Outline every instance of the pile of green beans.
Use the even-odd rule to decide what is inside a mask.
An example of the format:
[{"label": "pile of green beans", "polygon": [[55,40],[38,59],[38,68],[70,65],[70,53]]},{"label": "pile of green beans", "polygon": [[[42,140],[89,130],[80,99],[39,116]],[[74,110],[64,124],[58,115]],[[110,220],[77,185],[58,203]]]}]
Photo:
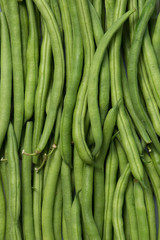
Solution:
[{"label": "pile of green beans", "polygon": [[0,154],[0,240],[142,240],[160,240],[160,0],[0,0]]}]

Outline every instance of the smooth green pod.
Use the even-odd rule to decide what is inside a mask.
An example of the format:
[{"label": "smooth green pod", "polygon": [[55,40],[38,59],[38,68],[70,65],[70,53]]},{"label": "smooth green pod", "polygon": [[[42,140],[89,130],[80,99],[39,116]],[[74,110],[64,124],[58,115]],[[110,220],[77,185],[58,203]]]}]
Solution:
[{"label": "smooth green pod", "polygon": [[[114,34],[127,19],[135,10],[131,10],[126,13],[112,25],[112,27],[105,33],[98,46],[94,55],[90,69],[90,72],[88,84],[88,108],[91,124],[91,125],[93,136],[95,143],[95,147],[92,154],[95,155],[98,153],[102,144],[102,129],[100,116],[97,98],[98,96],[98,77],[100,69],[105,52],[106,49],[110,41]],[[94,104],[94,109],[93,107]]]},{"label": "smooth green pod", "polygon": [[63,239],[62,238],[62,192],[61,179],[59,175],[56,191],[55,198],[55,200],[53,210],[53,228],[54,236],[55,240]]},{"label": "smooth green pod", "polygon": [[24,76],[24,82],[26,79],[26,73],[27,69],[26,58],[27,44],[28,40],[29,26],[28,27],[29,23],[28,16],[26,5],[24,2],[24,1],[19,3],[20,20],[21,31],[22,47],[23,66]]},{"label": "smooth green pod", "polygon": [[2,13],[0,14],[1,20],[1,70],[0,75],[1,73],[0,88],[0,137],[0,149],[1,149],[7,130],[9,124],[11,107],[12,86],[12,63],[11,50],[11,46],[8,28],[6,19],[5,15]]},{"label": "smooth green pod", "polygon": [[14,129],[18,145],[19,146],[20,141],[21,137],[21,133],[23,124],[24,106],[24,83],[23,72],[22,51],[21,35],[20,28],[20,18],[19,13],[18,4],[17,0],[2,0],[4,12],[6,16],[7,19],[10,36],[11,44],[12,62],[13,66],[13,91],[14,111],[14,115],[13,120],[14,124]]},{"label": "smooth green pod", "polygon": [[26,56],[26,63],[27,67],[26,70],[25,89],[25,104],[24,102],[25,108],[25,121],[30,120],[33,115],[34,109],[34,107],[35,91],[38,79],[38,70],[39,54],[39,50],[38,33],[37,29],[35,11],[34,6],[32,0],[26,0],[26,4],[28,12],[29,22],[29,31],[27,47]]},{"label": "smooth green pod", "polygon": [[134,191],[135,205],[137,221],[138,231],[139,239],[145,239],[149,240],[150,239],[149,234],[149,229],[147,215],[146,208],[144,200],[144,195],[142,187],[136,180],[134,183]]},{"label": "smooth green pod", "polygon": [[58,181],[58,177],[60,172],[61,162],[60,145],[57,146],[57,147],[50,157],[50,164],[47,176],[46,177],[44,189],[43,193],[42,210],[42,231],[43,239],[54,239],[53,224],[52,217],[53,219],[53,211],[50,211],[53,209],[54,205],[55,196],[57,183]]},{"label": "smooth green pod", "polygon": [[107,240],[111,240],[113,236],[112,231],[112,224],[113,206],[112,208],[114,194],[116,186],[117,179],[118,163],[118,158],[117,153],[114,142],[112,142],[108,156],[106,160],[105,173],[105,201],[104,220],[103,235],[103,239]]},{"label": "smooth green pod", "polygon": [[12,237],[13,240],[19,240],[21,239],[20,222],[20,209],[21,203],[20,205],[21,191],[20,172],[19,165],[19,161],[17,143],[16,138],[12,124],[10,122],[7,135],[7,151],[8,167],[9,187],[9,210],[11,218],[10,221],[10,233]]},{"label": "smooth green pod", "polygon": [[[32,156],[29,156],[23,155],[22,160],[22,221],[23,235],[24,239],[29,239],[34,240],[35,238],[34,230],[33,217],[33,211],[32,192]],[[24,142],[24,146],[23,147],[25,152],[30,153],[32,152],[32,139],[33,127],[33,123],[31,122],[27,122],[26,127]]]},{"label": "smooth green pod", "polygon": [[[52,57],[52,53],[50,39],[46,25],[44,21],[42,19],[42,25],[41,23],[42,29],[42,42],[40,52],[40,58],[39,71],[38,82],[35,95],[34,116],[34,122],[33,139],[33,143],[32,150],[35,150],[39,142],[43,128],[44,123],[45,119],[45,110],[47,98],[48,91],[49,87],[49,83],[51,79],[51,71],[52,63],[51,59]],[[33,159],[33,163],[36,164],[38,163],[38,156],[34,156]]]},{"label": "smooth green pod", "polygon": [[48,4],[43,0],[39,1],[40,0],[34,0],[35,3],[42,15],[44,19],[49,33],[54,59],[54,78],[51,95],[52,103],[53,104],[49,104],[49,108],[43,130],[39,143],[36,148],[35,151],[37,154],[43,151],[47,143],[53,128],[56,118],[57,111],[62,97],[63,88],[64,84],[64,55],[61,38],[58,26],[55,18]]},{"label": "smooth green pod", "polygon": [[67,1],[68,3],[69,11],[71,18],[73,39],[72,40],[73,44],[72,46],[71,65],[70,80],[68,76],[68,80],[66,94],[64,100],[64,107],[62,117],[61,128],[60,132],[61,138],[60,137],[61,145],[61,152],[63,159],[67,164],[71,166],[72,150],[71,144],[72,140],[72,129],[73,113],[76,102],[77,93],[79,85],[81,78],[82,71],[83,57],[83,47],[79,21],[77,14],[76,4],[74,0],[69,0]]},{"label": "smooth green pod", "polygon": [[124,171],[123,172],[118,181],[115,191],[113,201],[113,213],[112,218],[115,235],[116,239],[125,239],[124,231],[123,227],[122,210],[123,205],[124,201],[124,195],[128,184],[130,173],[130,169],[129,164],[127,164]]},{"label": "smooth green pod", "polygon": [[76,240],[80,240],[82,239],[81,230],[82,232],[81,227],[81,211],[79,199],[79,194],[78,192],[75,196],[74,200],[72,204],[71,211],[71,219],[72,235],[72,239]]}]

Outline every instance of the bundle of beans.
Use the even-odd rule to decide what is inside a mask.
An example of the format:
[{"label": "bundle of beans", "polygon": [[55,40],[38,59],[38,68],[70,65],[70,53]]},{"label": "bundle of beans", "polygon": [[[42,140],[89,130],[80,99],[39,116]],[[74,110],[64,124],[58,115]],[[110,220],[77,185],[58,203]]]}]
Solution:
[{"label": "bundle of beans", "polygon": [[159,1],[152,0],[22,0],[0,0],[1,11],[0,16],[0,147],[0,239],[13,240],[23,239],[28,240],[113,240],[160,240],[160,111],[160,26]]}]

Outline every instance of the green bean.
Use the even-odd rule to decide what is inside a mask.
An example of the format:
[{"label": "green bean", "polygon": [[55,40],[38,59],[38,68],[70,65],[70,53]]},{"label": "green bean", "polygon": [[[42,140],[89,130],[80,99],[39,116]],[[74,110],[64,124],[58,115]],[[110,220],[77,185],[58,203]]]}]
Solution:
[{"label": "green bean", "polygon": [[148,26],[149,24],[149,28],[150,36],[153,37],[154,32],[156,24],[158,10],[158,6],[157,6],[159,1],[156,1],[155,7],[153,13],[151,17]]},{"label": "green bean", "polygon": [[[95,147],[92,154],[96,155],[100,149],[102,142],[102,133],[101,122],[98,104],[97,97],[98,91],[97,93],[98,87],[98,77],[100,68],[104,55],[106,49],[113,35],[120,27],[129,16],[131,14],[136,10],[132,10],[130,11],[129,11],[125,14],[113,24],[111,28],[108,30],[99,43],[98,47],[93,58],[92,63],[90,68],[90,72],[88,86],[88,108],[91,124],[93,136],[95,143]],[[94,109],[93,107],[94,104]]]},{"label": "green bean", "polygon": [[13,91],[14,111],[14,128],[17,141],[18,145],[19,146],[21,135],[22,128],[23,124],[24,106],[24,86],[23,73],[22,52],[21,40],[20,25],[20,21],[18,9],[18,4],[17,0],[2,0],[3,4],[4,11],[6,15],[7,20],[10,34],[11,46],[12,59],[13,69]]},{"label": "green bean", "polygon": [[[99,103],[100,113],[102,125],[103,125],[104,121],[105,118],[108,110],[110,98],[110,78],[109,67],[108,54],[107,49],[102,63],[100,74],[99,93]],[[95,10],[91,3],[89,4],[92,21],[94,36],[96,43],[97,47],[101,39],[104,34],[104,32],[102,28],[101,23]]]},{"label": "green bean", "polygon": [[[80,192],[78,191],[82,190],[82,186],[83,170],[83,162],[79,156],[77,151],[75,146],[74,148],[74,152],[73,165],[74,169],[73,167],[74,174],[75,188],[76,192]],[[81,202],[81,191],[79,194],[80,204]]]},{"label": "green bean", "polygon": [[130,240],[130,232],[129,221],[127,209],[125,204],[124,209],[124,217],[123,215],[124,219],[124,231],[126,240]]},{"label": "green bean", "polygon": [[28,15],[26,5],[24,2],[20,2],[19,4],[20,20],[21,31],[22,47],[22,51],[23,63],[24,79],[25,81],[26,79],[26,74],[27,70],[26,57],[27,46],[28,38],[29,27],[28,24],[29,26]]},{"label": "green bean", "polygon": [[101,21],[102,17],[102,1],[100,0],[93,0],[93,5],[96,11],[100,21]]},{"label": "green bean", "polygon": [[62,235],[64,240],[69,240],[67,232],[67,228],[64,216],[64,212],[63,214],[62,221]]},{"label": "green bean", "polygon": [[102,237],[103,227],[103,217],[105,201],[104,199],[105,195],[104,176],[104,163],[107,153],[111,140],[112,135],[113,133],[114,127],[116,123],[118,110],[118,107],[113,107],[108,113],[104,123],[103,132],[103,143],[98,155],[95,160],[98,165],[100,165],[100,168],[95,168],[94,173],[94,219],[96,224],[99,231],[100,236]]},{"label": "green bean", "polygon": [[134,193],[135,205],[137,221],[138,231],[139,239],[145,239],[149,240],[149,229],[147,215],[146,208],[144,200],[144,195],[143,190],[140,184],[136,181],[134,181]]},{"label": "green bean", "polygon": [[43,183],[43,169],[37,173],[34,169],[33,176],[33,217],[34,221],[35,239],[38,240],[42,240],[42,212],[41,214],[42,208],[42,201]]},{"label": "green bean", "polygon": [[93,185],[93,167],[92,167],[88,165],[84,165],[83,173],[82,186],[82,213],[85,229],[86,227],[86,232],[90,240],[91,239],[99,240],[101,239],[97,228],[93,218],[92,211],[92,203]]},{"label": "green bean", "polygon": [[[32,157],[23,155],[22,164],[22,213],[23,231],[23,235],[24,239],[35,239],[34,232],[33,217],[32,198],[32,194],[31,177]],[[26,130],[24,142],[24,150],[29,153],[31,153],[32,149],[32,137],[33,123],[31,122],[27,122],[26,126]]]},{"label": "green bean", "polygon": [[149,229],[149,235],[150,239],[156,240],[156,221],[155,210],[153,194],[150,182],[149,181],[148,177],[145,171],[145,180],[147,187],[147,189],[144,189],[144,197],[145,203],[147,214],[148,223]]},{"label": "green bean", "polygon": [[57,23],[55,18],[52,12],[47,3],[43,0],[39,1],[40,0],[34,0],[34,1],[42,15],[46,23],[47,28],[49,33],[54,59],[54,78],[51,95],[52,102],[53,103],[49,105],[49,110],[46,119],[41,138],[37,147],[36,148],[35,152],[38,153],[42,151],[45,147],[46,145],[52,130],[53,126],[55,122],[57,111],[61,100],[64,82],[64,57],[62,45],[61,38]]},{"label": "green bean", "polygon": [[62,195],[61,180],[59,175],[57,186],[56,192],[54,205],[53,210],[53,229],[55,240],[63,239],[62,238],[62,228],[61,230],[62,224]]},{"label": "green bean", "polygon": [[[121,75],[120,54],[120,50],[122,35],[122,28],[120,28],[113,39],[110,46],[109,58],[110,62],[110,67],[111,85],[111,101],[113,106],[117,104],[118,101],[123,99],[122,89],[121,82]],[[125,0],[121,1],[116,1],[116,2],[114,10],[114,21],[115,21],[125,13],[125,12],[127,1]]]},{"label": "green bean", "polygon": [[129,21],[130,39],[130,42],[132,42],[135,28],[136,26],[139,15],[138,14],[138,1],[136,0],[129,0],[128,3],[128,9],[132,9],[135,8],[136,10],[136,12],[130,16]]},{"label": "green bean", "polygon": [[49,168],[48,173],[46,179],[43,195],[42,210],[42,229],[43,239],[54,239],[53,224],[52,219],[53,215],[53,211],[52,211],[54,204],[56,188],[61,165],[60,145],[58,145],[56,149],[52,154],[50,157],[51,159]]},{"label": "green bean", "polygon": [[[132,178],[130,177],[127,188],[126,187],[125,200],[125,204],[127,212],[128,218],[128,225],[130,234],[130,238],[131,240],[138,239],[138,235],[136,213],[135,206],[134,191]],[[122,176],[123,171],[124,171],[127,164],[127,158],[123,148],[120,143],[121,142],[121,138],[120,141],[120,142],[116,140],[116,147],[118,155],[119,161],[119,165],[120,173]]]},{"label": "green bean", "polygon": [[152,42],[153,46],[157,59],[159,65],[160,67],[160,51],[159,40],[160,24],[160,14],[158,14],[158,15],[155,26],[154,31],[152,37]]},{"label": "green bean", "polygon": [[[158,218],[160,218],[160,184],[159,177],[157,173],[153,163],[148,154],[146,152],[145,155],[145,167],[148,175],[151,182],[154,193],[157,201],[158,211]],[[158,221],[158,240],[160,239],[160,231],[159,229],[160,225],[160,221]]]},{"label": "green bean", "polygon": [[133,123],[129,115],[128,114],[128,118],[130,122],[130,125],[133,136],[136,143],[136,145],[138,149],[140,155],[144,155],[143,154],[144,149],[143,148],[140,140],[137,134]]},{"label": "green bean", "polygon": [[114,20],[114,12],[115,2],[117,1],[113,0],[105,0],[105,4],[106,16],[106,27],[104,28],[109,29],[107,28],[111,27],[112,24]]},{"label": "green bean", "polygon": [[0,204],[1,202],[0,207],[0,237],[1,239],[5,239],[6,222],[5,206],[6,205],[5,201],[5,197],[4,193],[5,195],[2,184],[2,178],[0,173],[0,195],[1,197]]},{"label": "green bean", "polygon": [[[140,119],[145,125],[147,131],[157,149],[159,149],[159,144],[158,140],[151,123],[143,107],[140,102],[140,99],[139,94],[137,90],[137,64],[141,46],[144,33],[149,19],[153,11],[154,7],[154,3],[148,0],[146,2],[142,12],[141,17],[138,22],[132,45],[130,51],[130,55],[133,58],[129,57],[128,66],[128,80],[130,92],[131,97],[133,105],[137,114]],[[133,55],[134,52],[134,57]]]},{"label": "green bean", "polygon": [[12,124],[10,122],[7,135],[7,149],[8,167],[9,187],[9,210],[11,217],[10,228],[10,232],[13,240],[16,239],[16,240],[21,239],[20,224],[19,220],[20,216],[20,198],[21,192],[20,188],[21,188],[20,180],[19,161],[17,145],[16,137],[14,131]]},{"label": "green bean", "polygon": [[[67,226],[71,226],[71,212],[72,198],[72,194],[71,177],[71,170],[67,164],[63,161],[62,163],[61,170],[61,177],[62,187],[63,205],[64,218],[66,225]],[[67,227],[67,233],[68,239],[72,239],[72,235],[71,228],[69,227]]]},{"label": "green bean", "polygon": [[32,0],[26,0],[26,4],[28,12],[29,20],[29,31],[27,48],[26,57],[27,70],[26,74],[25,89],[25,122],[30,119],[31,119],[32,115],[33,117],[34,105],[35,92],[38,76],[38,68],[39,54],[38,33],[36,23],[35,13],[34,6]]},{"label": "green bean", "polygon": [[54,14],[57,21],[58,27],[59,25],[59,29],[61,36],[62,39],[63,37],[63,31],[62,22],[60,10],[58,3],[58,1],[56,0],[50,0],[50,2],[51,8]]},{"label": "green bean", "polygon": [[[93,36],[92,25],[89,10],[88,1],[86,0],[79,0],[81,1],[76,0],[77,10],[79,20],[80,24],[80,28],[83,42],[84,52],[84,58],[85,66],[84,64],[83,74],[80,86],[78,92],[73,118],[73,126],[72,130],[73,140],[77,150],[80,157],[84,162],[88,164],[92,164],[93,161],[91,153],[86,143],[85,139],[84,126],[84,122],[86,113],[87,103],[87,90],[88,84],[89,70],[93,56],[94,52],[94,41]],[[88,129],[88,125],[87,123],[87,127]]]},{"label": "green bean", "polygon": [[[143,186],[144,184],[144,175],[143,166],[141,162],[138,150],[134,139],[132,135],[132,133],[125,109],[123,105],[121,105],[119,109],[118,122],[118,127],[120,131],[122,139],[122,144],[126,153],[131,169],[133,176],[140,181]],[[131,153],[132,151],[132,155]]]},{"label": "green bean", "polygon": [[112,238],[112,206],[114,194],[116,186],[117,175],[118,167],[118,158],[117,153],[114,142],[112,142],[111,145],[109,153],[106,161],[105,174],[105,201],[104,220],[103,235],[103,239],[107,240],[111,240]]},{"label": "green bean", "polygon": [[81,232],[81,220],[80,216],[81,212],[80,208],[80,204],[78,194],[80,193],[77,193],[72,204],[71,211],[71,221],[72,235],[72,239],[76,240],[80,240],[82,239]]},{"label": "green bean", "polygon": [[62,108],[62,101],[61,103],[58,110],[56,122],[55,126],[54,135],[53,141],[51,143],[50,152],[48,154],[49,159],[48,157],[47,160],[44,171],[44,177],[43,181],[44,187],[45,185],[45,184],[48,173],[50,166],[51,158],[49,156],[53,153],[56,148],[59,141],[60,129],[61,122]]},{"label": "green bean", "polygon": [[[160,73],[158,64],[154,50],[148,30],[148,28],[145,33],[143,42],[142,47],[143,54],[144,56],[144,60],[146,67],[147,72],[149,77],[150,85],[153,92],[153,94],[157,102],[157,104],[160,108],[160,104],[159,91],[160,91],[159,82]],[[141,13],[145,2],[144,0],[143,0],[139,2],[139,12]],[[152,12],[155,10],[156,0],[154,0],[153,3],[153,8]]]},{"label": "green bean", "polygon": [[[10,229],[11,222],[10,224],[11,218],[9,210],[9,188],[8,171],[8,162],[4,162],[6,161],[2,162],[1,161],[0,170],[1,175],[2,179],[3,187],[5,193],[6,209],[6,224],[5,235],[5,239],[8,240],[11,238],[10,233],[11,227]],[[6,140],[5,146],[4,157],[3,155],[2,160],[5,158],[6,160],[7,158],[7,142]],[[2,149],[1,150],[2,152]]]},{"label": "green bean", "polygon": [[144,126],[140,120],[139,119],[134,109],[130,96],[128,83],[124,67],[121,60],[122,77],[122,81],[123,93],[125,104],[133,121],[135,126],[136,126],[138,132],[143,139],[146,143],[150,143],[151,141],[148,135]]},{"label": "green bean", "polygon": [[[68,76],[68,80],[66,93],[64,101],[64,106],[61,125],[61,133],[60,131],[61,137],[61,153],[64,161],[71,166],[72,150],[71,146],[72,136],[72,122],[74,107],[75,107],[78,88],[81,78],[82,71],[83,57],[83,50],[82,39],[80,29],[79,20],[77,14],[76,4],[74,0],[68,0],[67,3],[68,3],[69,11],[71,18],[73,37],[73,41],[71,60],[71,66],[72,70]],[[70,80],[69,78],[70,75]]]},{"label": "green bean", "polygon": [[1,20],[1,72],[0,91],[0,139],[0,149],[1,149],[7,130],[10,118],[11,105],[12,85],[12,68],[11,49],[9,34],[7,24],[5,16],[2,12],[0,16]]},{"label": "green bean", "polygon": [[150,156],[154,165],[155,168],[159,176],[160,176],[160,155],[157,151],[153,145],[150,146],[151,149]]},{"label": "green bean", "polygon": [[[40,138],[43,127],[45,115],[45,109],[47,96],[51,74],[51,56],[52,56],[50,39],[45,22],[42,19],[42,25],[41,23],[42,29],[42,40],[41,49],[40,60],[39,71],[38,84],[36,90],[35,98],[34,115],[34,122],[33,141],[33,150],[36,148]],[[33,163],[37,164],[38,158],[39,157],[35,156],[33,158]]]},{"label": "green bean", "polygon": [[38,42],[40,47],[42,39],[41,28],[41,18],[40,13],[38,9],[35,5],[34,3],[35,12],[36,22],[36,23],[38,34]]},{"label": "green bean", "polygon": [[139,63],[139,80],[141,91],[145,100],[147,111],[148,109],[148,113],[151,120],[156,133],[158,134],[156,135],[160,135],[160,131],[159,127],[160,123],[160,116],[158,107],[153,95],[152,90],[151,90],[147,74],[146,69],[144,65],[144,62],[142,56],[140,56]]},{"label": "green bean", "polygon": [[125,239],[124,231],[123,227],[122,210],[124,199],[125,190],[126,190],[128,183],[130,175],[130,169],[129,164],[127,164],[124,171],[123,172],[118,181],[117,184],[114,195],[113,202],[113,213],[112,217],[113,225],[115,233],[115,237],[118,239]]},{"label": "green bean", "polygon": [[62,19],[62,23],[64,35],[64,47],[65,53],[66,75],[66,88],[67,88],[70,81],[71,72],[72,62],[72,45],[73,39],[72,30],[71,19],[71,15],[69,11],[69,4],[65,1],[59,0],[59,5],[61,13]]}]

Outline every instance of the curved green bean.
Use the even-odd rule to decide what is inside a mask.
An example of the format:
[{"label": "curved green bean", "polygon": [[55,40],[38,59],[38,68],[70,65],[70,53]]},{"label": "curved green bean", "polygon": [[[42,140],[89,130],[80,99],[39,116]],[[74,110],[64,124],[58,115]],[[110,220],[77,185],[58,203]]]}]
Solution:
[{"label": "curved green bean", "polygon": [[[106,49],[113,35],[127,19],[135,10],[131,10],[126,13],[112,25],[112,27],[108,30],[100,41],[93,58],[92,63],[90,68],[90,72],[88,84],[88,108],[91,124],[91,125],[93,136],[95,143],[95,147],[92,154],[95,155],[98,153],[102,144],[102,138],[103,140],[102,133],[101,121],[100,117],[99,108],[97,99],[98,95],[98,77],[100,69],[105,52]],[[94,104],[94,109],[93,107]]]},{"label": "curved green bean", "polygon": [[53,103],[49,105],[49,110],[46,119],[41,137],[38,145],[35,150],[36,153],[40,153],[45,147],[46,145],[52,130],[53,126],[55,122],[57,112],[62,96],[63,87],[64,83],[64,56],[61,38],[58,26],[55,18],[50,8],[47,3],[43,0],[34,0],[34,1],[42,15],[46,23],[47,28],[49,33],[54,59],[54,78],[51,95],[52,102]]},{"label": "curved green bean", "polygon": [[26,0],[26,4],[28,12],[29,22],[29,31],[27,47],[26,58],[27,69],[26,70],[25,89],[25,122],[30,119],[33,115],[34,107],[35,91],[38,77],[38,70],[39,52],[38,33],[36,24],[36,20],[34,6],[32,0]]},{"label": "curved green bean", "polygon": [[[100,236],[102,237],[103,229],[103,220],[105,200],[104,201],[105,194],[104,177],[105,179],[104,172],[104,163],[107,153],[111,140],[115,124],[117,119],[118,107],[113,107],[108,113],[105,120],[103,130],[103,143],[98,155],[95,160],[98,166],[99,164],[100,168],[95,168],[94,173],[94,219],[96,224],[99,231]],[[112,153],[113,151],[113,147],[111,147],[112,149]],[[115,169],[116,167],[116,162],[115,164]]]},{"label": "curved green bean", "polygon": [[134,38],[131,46],[128,63],[127,69],[128,75],[128,80],[130,92],[131,99],[135,110],[137,114],[140,119],[145,125],[147,131],[158,151],[159,147],[159,142],[156,135],[151,123],[142,105],[141,105],[139,93],[137,90],[137,64],[140,51],[144,33],[145,33],[147,23],[154,9],[154,5],[155,3],[149,0],[147,0],[145,4],[140,18],[137,24],[136,31],[134,35]]},{"label": "curved green bean", "polygon": [[[135,205],[134,192],[133,181],[131,177],[130,177],[127,188],[126,187],[125,200],[125,204],[128,217],[128,225],[129,229],[130,237],[131,240],[138,239],[138,229],[137,222]],[[123,148],[120,143],[121,142],[121,138],[120,141],[120,142],[116,140],[116,147],[118,155],[119,163],[120,174],[122,174],[125,169],[126,166],[128,161],[127,162],[127,158]]]},{"label": "curved green bean", "polygon": [[57,21],[57,25],[58,24],[61,36],[63,39],[63,32],[62,21],[61,17],[60,8],[57,0],[50,0],[50,4],[53,12]]},{"label": "curved green bean", "polygon": [[[83,74],[80,86],[78,91],[76,103],[73,116],[73,126],[72,130],[73,140],[77,150],[80,157],[84,162],[88,164],[92,164],[93,162],[92,156],[90,151],[85,140],[84,125],[85,118],[87,106],[87,90],[88,84],[89,70],[92,60],[94,52],[94,47],[95,49],[93,36],[92,25],[89,10],[88,1],[86,0],[76,0],[77,11],[80,24],[81,33],[83,42],[84,52],[84,58],[85,66],[84,64]],[[87,123],[87,127],[88,129],[88,125]]]},{"label": "curved green bean", "polygon": [[82,71],[83,57],[83,47],[81,34],[80,29],[79,20],[77,14],[76,4],[74,0],[68,0],[68,5],[71,18],[73,37],[73,41],[71,62],[71,66],[72,70],[70,73],[70,80],[68,76],[68,80],[66,92],[66,93],[64,101],[64,107],[62,116],[61,129],[60,133],[61,137],[60,139],[61,143],[61,152],[63,159],[67,164],[71,166],[72,150],[71,144],[72,138],[72,129],[73,113],[76,102],[77,93],[79,85],[81,78]]},{"label": "curved green bean", "polygon": [[[102,125],[103,125],[109,106],[110,96],[110,77],[109,66],[108,55],[108,51],[106,50],[104,58],[102,64],[100,72],[99,87],[99,103],[100,113]],[[99,43],[104,34],[103,27],[102,29],[101,23],[95,10],[91,3],[89,1],[89,4],[91,16],[93,28],[94,36],[96,43],[97,47]]]},{"label": "curved green bean", "polygon": [[118,181],[115,191],[113,201],[113,213],[112,218],[115,235],[116,239],[125,239],[124,231],[123,227],[122,210],[123,205],[124,201],[124,196],[128,183],[130,175],[130,169],[129,164],[127,164],[124,171],[123,172]]},{"label": "curved green bean", "polygon": [[[52,56],[50,39],[45,22],[42,19],[42,25],[41,23],[42,29],[42,41],[40,53],[40,58],[39,73],[38,82],[35,95],[34,117],[34,121],[33,140],[33,150],[35,150],[40,139],[45,117],[45,109],[47,96],[51,74],[51,58]],[[39,157],[35,156],[33,158],[33,163],[37,164],[38,158]]]},{"label": "curved green bean", "polygon": [[42,231],[43,239],[54,239],[53,224],[52,218],[53,216],[53,211],[50,211],[53,209],[55,197],[56,188],[61,165],[61,158],[60,149],[60,145],[58,145],[56,149],[52,154],[50,157],[51,159],[49,168],[45,183],[44,191],[43,193],[42,212]]},{"label": "curved green bean", "polygon": [[158,136],[160,136],[160,131],[159,127],[160,123],[160,117],[159,110],[151,89],[148,78],[146,70],[142,56],[140,56],[139,61],[139,80],[140,86],[143,96],[145,100],[147,111],[148,109],[148,114],[151,120],[156,133],[157,133]]},{"label": "curved green bean", "polygon": [[134,109],[130,96],[128,82],[125,71],[124,66],[121,60],[122,77],[122,81],[123,93],[125,104],[133,121],[135,126],[136,126],[138,132],[143,139],[146,143],[150,143],[151,141],[149,137],[143,124],[138,117]]}]

